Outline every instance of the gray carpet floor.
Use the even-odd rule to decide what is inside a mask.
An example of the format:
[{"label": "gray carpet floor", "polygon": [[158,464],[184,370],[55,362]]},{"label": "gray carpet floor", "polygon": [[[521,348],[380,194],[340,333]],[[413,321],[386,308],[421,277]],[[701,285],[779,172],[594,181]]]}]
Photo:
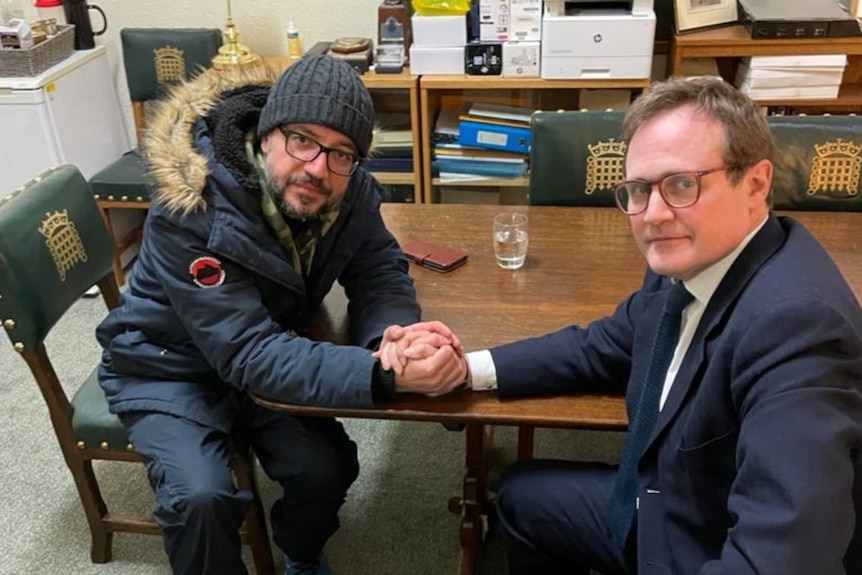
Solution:
[{"label": "gray carpet floor", "polygon": [[[361,472],[341,513],[341,528],[325,549],[335,575],[425,575],[454,574],[458,555],[458,517],[447,511],[447,500],[460,491],[463,468],[463,435],[436,424],[347,419],[343,424],[359,445]],[[63,461],[42,398],[23,360],[16,355],[4,334],[0,347],[0,526],[0,575],[165,575],[170,573],[160,538],[133,534],[115,534],[112,562],[99,566],[89,561],[89,534],[72,478]],[[66,388],[71,390],[97,363],[99,351],[92,331],[106,311],[100,298],[80,300],[51,333],[47,344]],[[621,434],[539,429],[536,439],[536,456],[615,461],[621,447]],[[95,472],[103,481],[108,507],[149,512],[154,502],[141,465],[101,461]],[[503,547],[498,538],[491,537],[483,548],[479,570],[482,575],[504,574]],[[505,462],[513,459],[515,436],[513,429],[499,428],[495,437],[495,461]],[[265,507],[277,496],[277,486],[260,473]],[[253,564],[246,550],[246,564]]]}]

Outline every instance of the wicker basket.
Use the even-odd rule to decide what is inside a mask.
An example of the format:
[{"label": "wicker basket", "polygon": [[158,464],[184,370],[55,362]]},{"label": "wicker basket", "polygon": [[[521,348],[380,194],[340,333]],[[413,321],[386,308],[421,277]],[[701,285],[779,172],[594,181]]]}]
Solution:
[{"label": "wicker basket", "polygon": [[72,54],[74,46],[74,25],[59,25],[57,34],[30,49],[12,49],[0,50],[0,77],[31,77],[36,76],[51,67],[59,63]]}]

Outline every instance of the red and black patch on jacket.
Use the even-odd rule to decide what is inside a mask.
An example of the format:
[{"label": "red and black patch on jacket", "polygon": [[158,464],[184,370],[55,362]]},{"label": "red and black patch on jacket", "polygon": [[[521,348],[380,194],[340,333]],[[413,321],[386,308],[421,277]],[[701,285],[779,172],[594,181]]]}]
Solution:
[{"label": "red and black patch on jacket", "polygon": [[213,257],[205,256],[198,258],[191,262],[189,267],[189,271],[195,284],[200,287],[205,288],[217,287],[223,283],[225,278],[225,272],[220,261]]}]

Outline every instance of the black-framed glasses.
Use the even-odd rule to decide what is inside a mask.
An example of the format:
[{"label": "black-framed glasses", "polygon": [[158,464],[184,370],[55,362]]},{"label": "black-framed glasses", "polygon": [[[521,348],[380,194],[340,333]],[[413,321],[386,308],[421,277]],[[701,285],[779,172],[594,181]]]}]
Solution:
[{"label": "black-framed glasses", "polygon": [[359,164],[359,155],[348,151],[327,147],[309,136],[281,125],[279,128],[285,138],[285,150],[291,157],[304,162],[312,162],[322,153],[326,154],[328,170],[338,175],[345,176],[351,176]]},{"label": "black-framed glasses", "polygon": [[706,175],[726,170],[726,165],[712,169],[669,174],[658,180],[653,181],[635,180],[627,181],[620,184],[614,189],[617,206],[627,215],[638,215],[646,210],[653,188],[657,185],[660,194],[667,205],[672,208],[684,208],[695,204],[699,200],[701,185],[701,178]]}]

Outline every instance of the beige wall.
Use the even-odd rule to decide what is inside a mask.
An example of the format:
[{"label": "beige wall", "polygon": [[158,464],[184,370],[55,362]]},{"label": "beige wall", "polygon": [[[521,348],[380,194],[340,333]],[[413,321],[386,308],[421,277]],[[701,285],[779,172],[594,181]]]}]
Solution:
[{"label": "beige wall", "polygon": [[[304,48],[308,48],[318,41],[329,40],[342,36],[367,36],[376,39],[377,8],[383,0],[233,0],[233,16],[241,35],[240,40],[258,53],[269,55],[287,55],[285,36],[289,15],[294,17]],[[119,48],[119,30],[125,27],[215,27],[224,29],[227,10],[226,0],[89,0],[90,4],[98,4],[108,17],[108,31],[96,39],[97,43],[106,45],[115,75],[119,98],[126,114],[128,135],[133,139],[134,130]],[[38,12],[31,5],[28,18],[56,16],[61,23],[65,21],[61,7]],[[95,11],[91,11],[94,28],[100,25],[99,15]]]}]

